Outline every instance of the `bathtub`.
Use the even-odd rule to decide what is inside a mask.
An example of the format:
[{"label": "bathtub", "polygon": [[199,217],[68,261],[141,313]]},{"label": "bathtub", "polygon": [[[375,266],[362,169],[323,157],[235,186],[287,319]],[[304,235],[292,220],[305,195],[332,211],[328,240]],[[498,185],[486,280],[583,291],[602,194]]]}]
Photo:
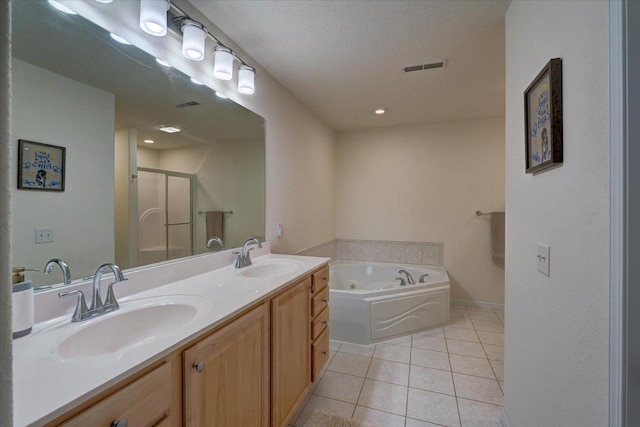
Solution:
[{"label": "bathtub", "polygon": [[[445,324],[449,321],[450,288],[448,275],[443,266],[422,266],[374,262],[342,261],[338,260],[330,264],[330,313],[331,339],[360,344],[370,344],[392,338],[411,334]],[[408,271],[415,280],[416,284],[401,286],[397,277],[407,277],[397,272],[402,269]],[[424,283],[418,283],[419,277],[424,274],[428,274]]]}]

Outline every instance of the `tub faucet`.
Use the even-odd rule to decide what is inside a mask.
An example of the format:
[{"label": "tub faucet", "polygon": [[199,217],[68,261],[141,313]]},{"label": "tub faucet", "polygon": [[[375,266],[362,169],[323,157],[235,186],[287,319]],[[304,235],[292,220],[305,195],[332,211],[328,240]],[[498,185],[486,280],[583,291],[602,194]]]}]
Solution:
[{"label": "tub faucet", "polygon": [[235,268],[241,268],[251,266],[252,262],[250,256],[250,251],[256,249],[247,247],[252,244],[257,244],[258,248],[262,248],[260,241],[256,238],[248,238],[244,243],[242,247],[242,251],[238,255],[235,266]]},{"label": "tub faucet", "polygon": [[407,278],[407,283],[410,284],[415,284],[415,281],[412,276],[409,272],[403,269],[402,269],[397,272],[400,274],[405,274]]},{"label": "tub faucet", "polygon": [[404,278],[400,277],[398,277],[394,279],[399,280],[400,280],[400,286],[404,286],[403,287],[407,285],[407,284]]},{"label": "tub faucet", "polygon": [[63,282],[65,286],[71,284],[71,274],[70,269],[67,263],[65,263],[62,259],[58,258],[53,258],[48,261],[44,268],[43,272],[48,275],[52,274],[54,268],[57,264],[62,271],[63,275]]},{"label": "tub faucet", "polygon": [[207,241],[206,246],[207,248],[211,249],[211,247],[213,243],[217,243],[220,248],[220,251],[224,251],[224,245],[222,239],[216,236],[213,237]]}]

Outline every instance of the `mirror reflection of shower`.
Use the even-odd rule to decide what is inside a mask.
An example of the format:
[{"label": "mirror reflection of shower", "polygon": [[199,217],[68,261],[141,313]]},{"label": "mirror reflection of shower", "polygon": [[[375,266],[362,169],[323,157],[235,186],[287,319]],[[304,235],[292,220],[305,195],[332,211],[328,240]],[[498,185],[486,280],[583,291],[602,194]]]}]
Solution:
[{"label": "mirror reflection of shower", "polygon": [[164,170],[144,168],[138,168],[138,265],[145,265],[193,255],[194,251],[193,237],[194,227],[193,203],[195,175],[173,172]]}]

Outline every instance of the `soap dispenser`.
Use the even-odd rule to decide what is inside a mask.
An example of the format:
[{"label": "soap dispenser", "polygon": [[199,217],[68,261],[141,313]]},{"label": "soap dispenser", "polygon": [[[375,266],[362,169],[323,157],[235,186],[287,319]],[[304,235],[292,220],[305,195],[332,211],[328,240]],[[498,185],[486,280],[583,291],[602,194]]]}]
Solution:
[{"label": "soap dispenser", "polygon": [[12,326],[13,338],[18,338],[27,335],[31,332],[34,321],[34,294],[31,280],[25,280],[24,271],[40,271],[23,267],[12,268]]}]

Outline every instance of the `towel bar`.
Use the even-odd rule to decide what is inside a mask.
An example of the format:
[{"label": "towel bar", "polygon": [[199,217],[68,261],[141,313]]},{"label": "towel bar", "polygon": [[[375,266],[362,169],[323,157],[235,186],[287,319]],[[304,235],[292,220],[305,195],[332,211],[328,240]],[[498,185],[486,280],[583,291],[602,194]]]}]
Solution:
[{"label": "towel bar", "polygon": [[493,213],[491,212],[483,212],[479,210],[478,209],[475,213],[475,215],[479,217],[482,216],[486,215],[490,215]]},{"label": "towel bar", "polygon": [[[232,210],[228,210],[230,211],[223,211],[224,214],[229,214],[231,215],[235,212]],[[205,211],[201,211],[201,210],[197,212],[200,215],[204,214],[207,212]]]}]

